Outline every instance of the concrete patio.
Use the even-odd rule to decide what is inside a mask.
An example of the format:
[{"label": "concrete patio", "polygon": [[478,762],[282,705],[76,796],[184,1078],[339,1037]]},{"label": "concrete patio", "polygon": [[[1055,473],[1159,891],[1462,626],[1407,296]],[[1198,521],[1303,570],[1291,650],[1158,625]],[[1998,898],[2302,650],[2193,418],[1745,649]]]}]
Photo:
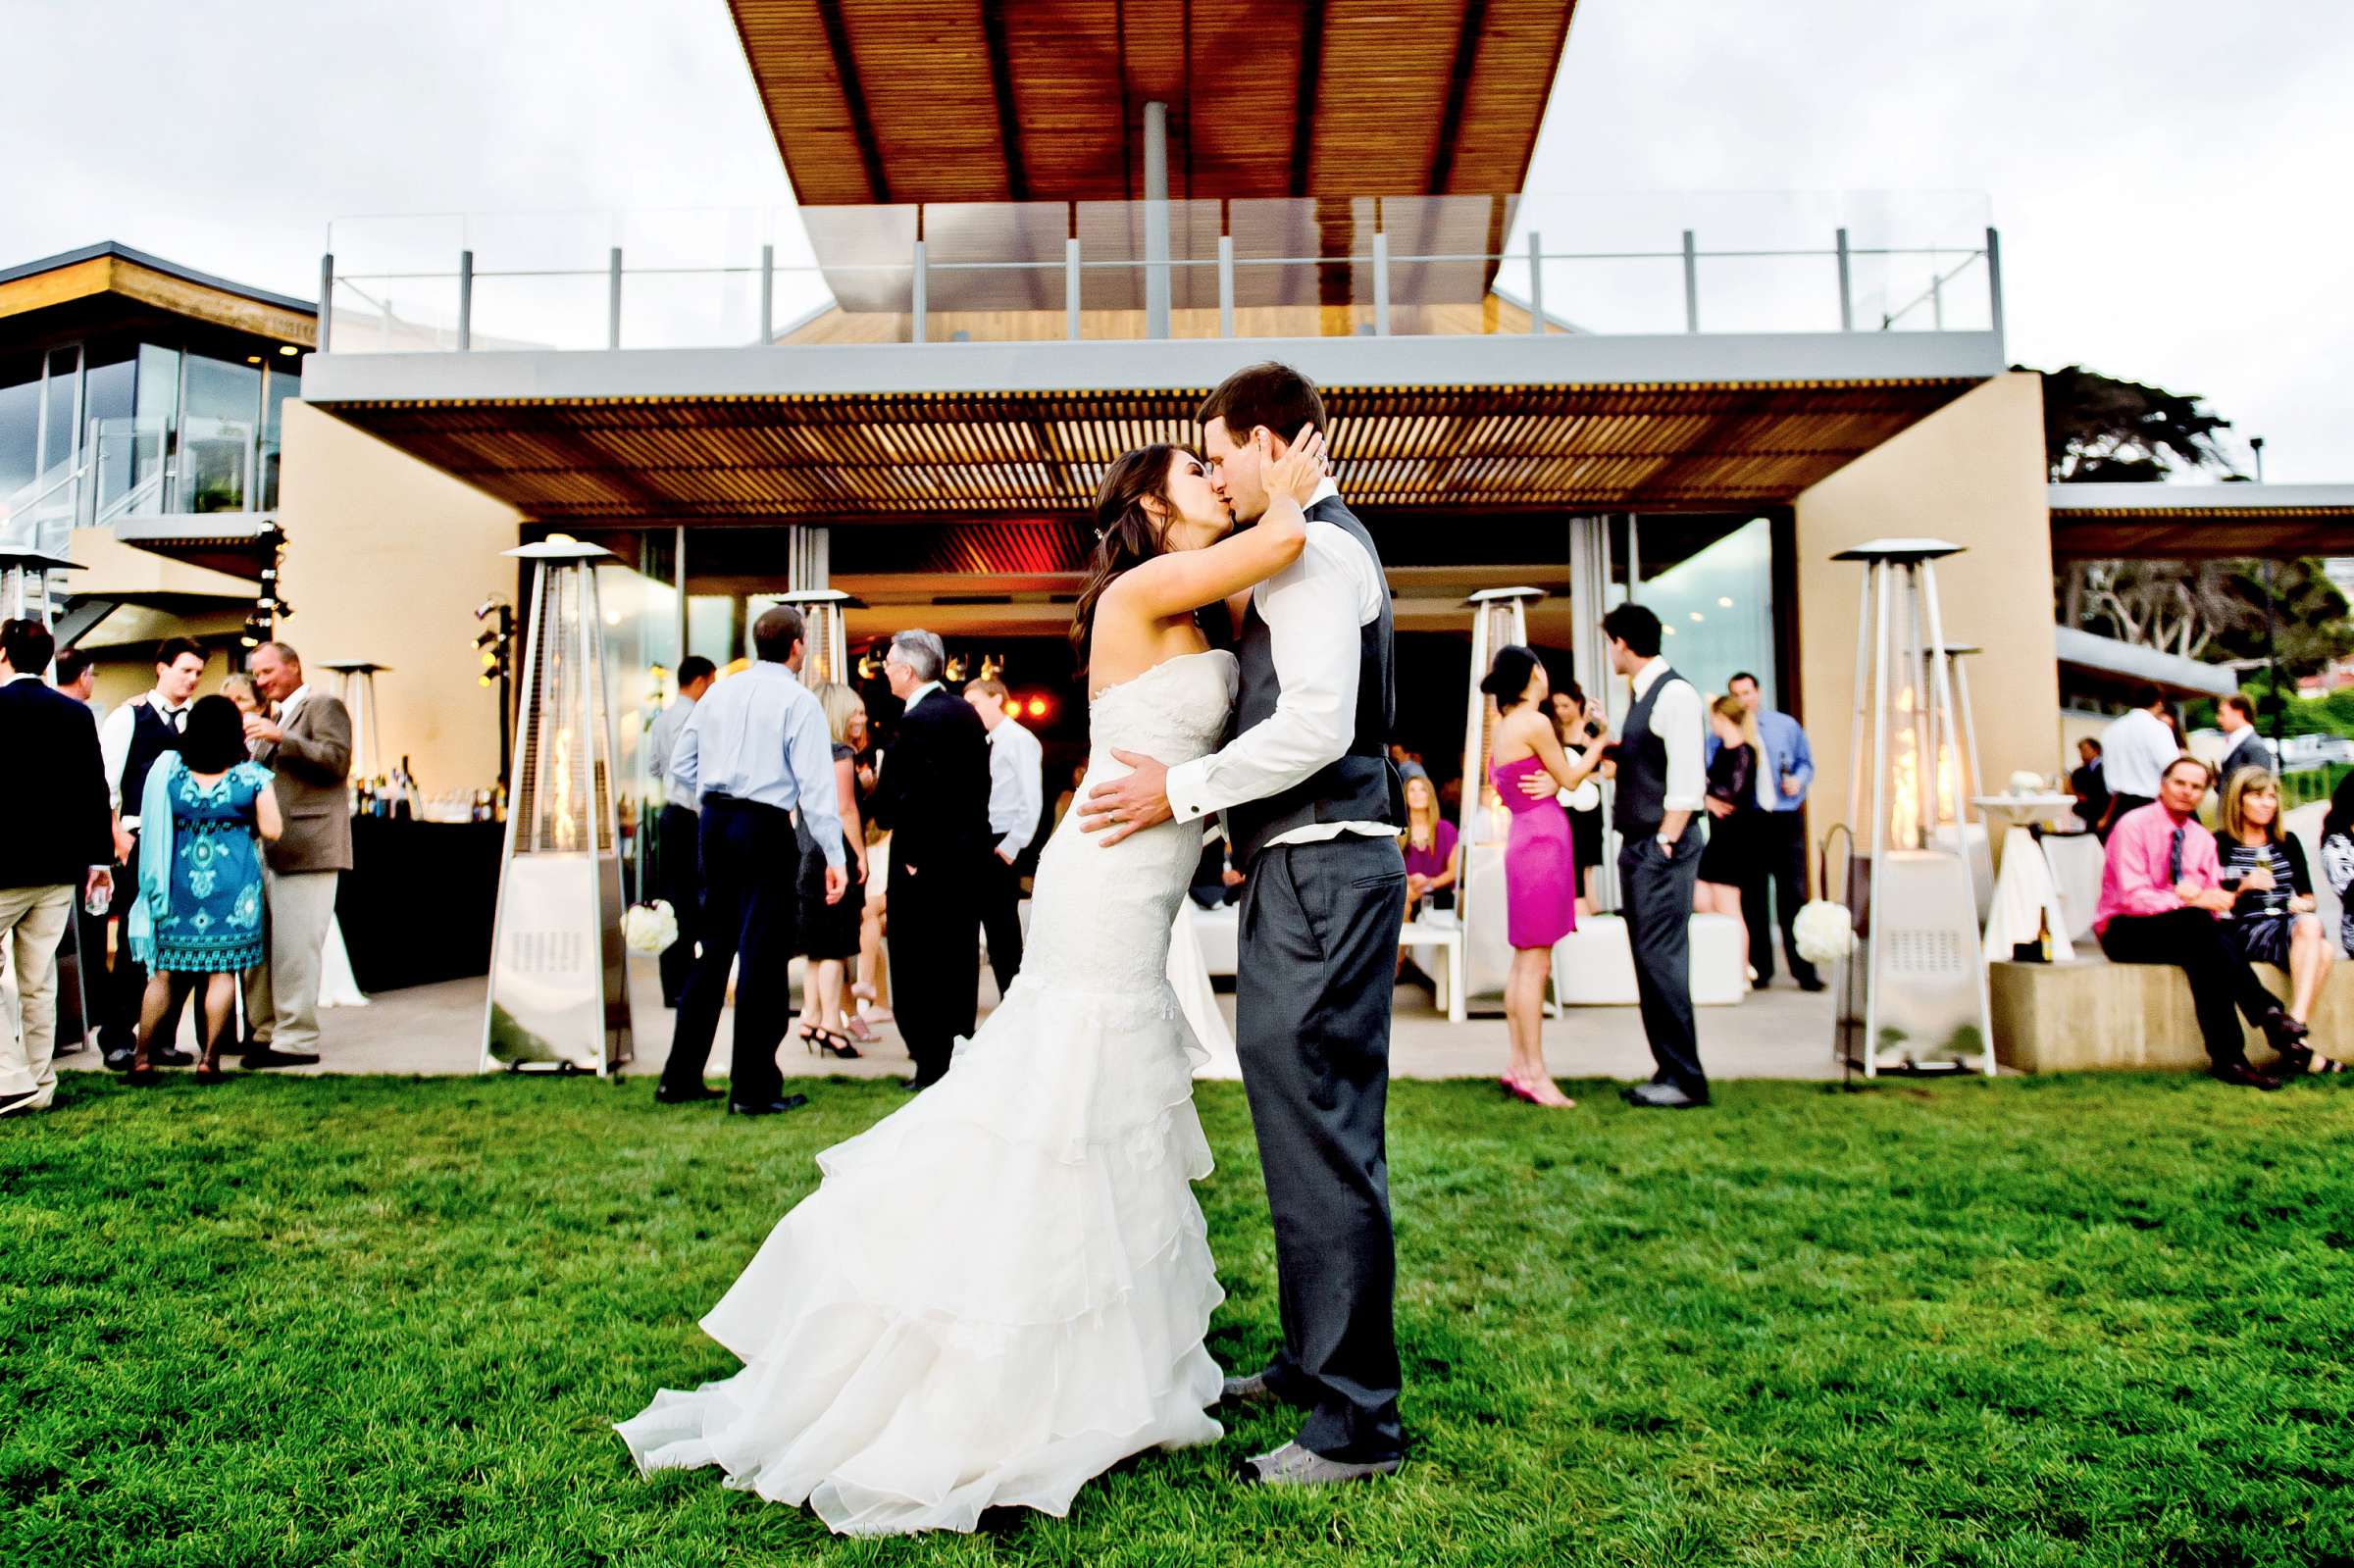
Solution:
[{"label": "concrete patio", "polygon": [[[476,1072],[484,1025],[485,981],[473,979],[380,993],[365,1007],[323,1011],[323,1062],[294,1072],[440,1076]],[[1805,994],[1784,979],[1768,991],[1754,992],[1738,1005],[1700,1008],[1697,1016],[1704,1060],[1717,1078],[1835,1080],[1840,1068],[1831,1053],[1831,1005],[1828,993]],[[1423,986],[1407,983],[1396,993],[1392,1074],[1401,1079],[1481,1078],[1498,1073],[1505,1053],[1505,1026],[1499,1015],[1451,1026]],[[1556,1075],[1564,1078],[1647,1079],[1653,1070],[1637,1008],[1573,1007],[1546,1024],[1547,1060]],[[673,1026],[651,960],[632,958],[630,971],[637,1055],[625,1071],[632,1077],[657,1074],[667,1055]],[[810,1054],[793,1039],[779,1056],[788,1077],[905,1077],[912,1067],[894,1028],[886,1024],[860,1060],[844,1062]],[[722,1015],[711,1076],[725,1077],[732,1019]],[[97,1052],[85,1048],[58,1058],[60,1068],[97,1068]],[[981,982],[985,1008],[995,1003],[996,993],[985,968]],[[1218,999],[1231,1025],[1235,1000],[1229,992]]]}]

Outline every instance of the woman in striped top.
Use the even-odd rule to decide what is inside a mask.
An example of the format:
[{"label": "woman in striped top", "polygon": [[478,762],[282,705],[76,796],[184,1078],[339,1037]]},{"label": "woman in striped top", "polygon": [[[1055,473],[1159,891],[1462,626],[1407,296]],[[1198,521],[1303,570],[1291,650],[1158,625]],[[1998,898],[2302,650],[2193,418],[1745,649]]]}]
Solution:
[{"label": "woman in striped top", "polygon": [[[2300,842],[2281,831],[2278,778],[2267,769],[2247,768],[2236,771],[2225,785],[2222,805],[2221,885],[2236,894],[2226,932],[2237,949],[2250,963],[2270,964],[2289,973],[2291,995],[2285,1010],[2299,1026],[2307,1023],[2336,954],[2318,915],[2310,870]],[[2284,1065],[2294,1070],[2336,1072],[2341,1064],[2328,1057],[2316,1057],[2307,1041],[2284,1053]]]}]

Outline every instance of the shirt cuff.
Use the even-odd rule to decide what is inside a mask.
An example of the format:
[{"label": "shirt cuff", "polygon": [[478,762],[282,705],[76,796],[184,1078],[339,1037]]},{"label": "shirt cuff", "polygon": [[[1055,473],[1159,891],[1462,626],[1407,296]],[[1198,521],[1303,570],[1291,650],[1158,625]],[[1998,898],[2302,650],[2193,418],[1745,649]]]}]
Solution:
[{"label": "shirt cuff", "polygon": [[1165,777],[1165,788],[1174,821],[1185,822],[1200,820],[1207,815],[1212,808],[1206,803],[1206,757],[1170,768]]}]

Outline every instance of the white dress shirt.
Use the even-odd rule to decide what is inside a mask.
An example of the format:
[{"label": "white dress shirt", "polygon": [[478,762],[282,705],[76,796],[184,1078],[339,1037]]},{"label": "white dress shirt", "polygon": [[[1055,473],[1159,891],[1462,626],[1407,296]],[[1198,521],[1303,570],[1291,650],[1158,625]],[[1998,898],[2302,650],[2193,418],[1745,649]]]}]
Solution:
[{"label": "white dress shirt", "polygon": [[[1680,677],[1661,691],[1651,711],[1651,731],[1663,740],[1666,759],[1662,810],[1699,813],[1706,805],[1705,736],[1707,733],[1700,693]],[[1663,656],[1655,656],[1631,679],[1633,696],[1639,701],[1669,669]]]},{"label": "white dress shirt", "polygon": [[2164,771],[2180,755],[2181,748],[2171,728],[2148,709],[2136,709],[2122,716],[2106,729],[2101,737],[2103,774],[2112,793],[2155,799]]},{"label": "white dress shirt", "polygon": [[651,776],[662,786],[665,803],[693,811],[697,810],[697,801],[691,790],[684,786],[672,776],[669,763],[679,735],[691,714],[696,698],[681,694],[671,704],[656,715],[647,730],[648,760]]},{"label": "white dress shirt", "polygon": [[153,688],[139,699],[117,706],[100,725],[100,744],[112,808],[118,813],[125,829],[135,830],[139,824],[135,801],[128,815],[123,815],[122,782],[134,733],[135,709],[144,704],[170,723],[176,731],[183,731],[190,703],[172,706]]},{"label": "white dress shirt", "polygon": [[1036,835],[1043,811],[1043,748],[1038,738],[1023,726],[1007,716],[989,733],[992,781],[988,814],[991,833],[998,835],[998,850],[1008,862],[1018,857]]},{"label": "white dress shirt", "polygon": [[282,730],[290,725],[296,713],[307,701],[311,694],[311,690],[306,682],[298,686],[278,705],[272,720]]},{"label": "white dress shirt", "polygon": [[[1372,557],[1352,533],[1331,523],[1310,517],[1301,558],[1253,588],[1253,601],[1267,627],[1280,689],[1275,712],[1216,752],[1170,769],[1165,785],[1176,821],[1194,821],[1237,803],[1265,798],[1297,785],[1347,753],[1355,733],[1362,627],[1376,619],[1388,601],[1388,587]],[[1345,832],[1394,838],[1399,829],[1384,822],[1348,821],[1305,825],[1275,836],[1271,845],[1327,840]],[[1339,492],[1327,478],[1306,502],[1309,508]]]}]

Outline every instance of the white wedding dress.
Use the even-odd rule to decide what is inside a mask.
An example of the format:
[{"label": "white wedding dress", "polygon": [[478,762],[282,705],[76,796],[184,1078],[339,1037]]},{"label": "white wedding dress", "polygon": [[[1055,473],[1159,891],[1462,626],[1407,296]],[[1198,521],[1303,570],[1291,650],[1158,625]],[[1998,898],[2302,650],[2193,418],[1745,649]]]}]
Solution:
[{"label": "white wedding dress", "polygon": [[[701,1327],[745,1362],[741,1373],[688,1392],[662,1390],[647,1409],[617,1427],[642,1469],[718,1465],[731,1485],[791,1504],[807,1500],[835,1532],[861,1535],[974,1528],[984,1508],[1020,1505],[1062,1516],[1081,1484],[1139,1450],[1214,1442],[1221,1373],[1203,1345],[1210,1314],[1222,1297],[1191,1182],[1209,1174],[1212,1159],[1191,1099],[1191,1071],[1203,1058],[1165,974],[1174,915],[1200,855],[1198,826],[1164,823],[1105,849],[1070,812],[1040,857],[1025,962],[1003,1001],[957,1049],[946,1079],[868,1130],[819,1155],[823,1185],[787,1215]],[[1092,704],[1090,781],[1124,773],[1113,746],[1174,763],[1213,750],[1224,731],[1237,674],[1231,654],[1208,652],[1175,658],[1099,695]]]}]

